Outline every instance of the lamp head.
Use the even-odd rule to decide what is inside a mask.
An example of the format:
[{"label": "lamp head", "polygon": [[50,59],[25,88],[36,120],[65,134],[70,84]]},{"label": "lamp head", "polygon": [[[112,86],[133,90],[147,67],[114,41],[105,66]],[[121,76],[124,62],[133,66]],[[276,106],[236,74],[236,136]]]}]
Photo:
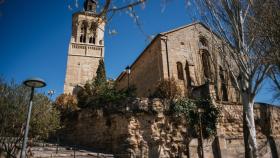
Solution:
[{"label": "lamp head", "polygon": [[33,78],[30,78],[24,81],[23,84],[28,87],[35,88],[41,88],[46,86],[46,84],[44,80],[39,78],[35,78],[37,77]]},{"label": "lamp head", "polygon": [[125,68],[125,69],[127,73],[130,73],[131,69],[129,65]]}]

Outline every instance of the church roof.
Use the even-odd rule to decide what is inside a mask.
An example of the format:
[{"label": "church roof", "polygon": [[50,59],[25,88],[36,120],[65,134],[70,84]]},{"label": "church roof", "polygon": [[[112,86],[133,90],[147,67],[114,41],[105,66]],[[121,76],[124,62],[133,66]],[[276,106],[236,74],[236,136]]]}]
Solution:
[{"label": "church roof", "polygon": [[90,1],[94,3],[97,3],[97,0],[86,0],[86,2]]},{"label": "church roof", "polygon": [[159,34],[164,35],[175,32],[176,31],[178,31],[185,28],[196,25],[200,25],[204,27],[206,29],[211,32],[219,38],[221,39],[221,37],[214,31],[209,28],[211,27],[209,27],[205,24],[203,22],[199,22],[200,21],[196,22],[192,22],[194,23],[184,25],[180,27],[178,27],[174,29],[164,32],[163,32]]},{"label": "church roof", "polygon": [[165,32],[159,33],[163,35],[171,33],[185,28],[199,24],[203,26],[207,29],[210,30],[209,27],[207,27],[204,23],[200,22],[195,22],[193,23],[184,25],[173,29]]}]

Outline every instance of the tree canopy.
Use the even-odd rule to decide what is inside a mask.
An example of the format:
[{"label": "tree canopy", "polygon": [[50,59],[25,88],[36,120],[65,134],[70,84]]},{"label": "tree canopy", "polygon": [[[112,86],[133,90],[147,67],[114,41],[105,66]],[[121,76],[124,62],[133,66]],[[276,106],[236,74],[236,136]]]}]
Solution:
[{"label": "tree canopy", "polygon": [[[13,82],[7,83],[4,79],[0,78],[0,139],[0,151],[5,151],[7,155],[12,157],[16,154],[17,150],[16,145],[21,141],[23,137],[23,133],[28,109],[29,99],[31,90],[25,86],[19,85]],[[59,112],[53,107],[52,102],[46,95],[36,93],[33,100],[33,105],[32,114],[30,122],[30,128],[29,137],[37,139],[44,139],[48,138],[50,134],[56,131],[60,127]]]}]

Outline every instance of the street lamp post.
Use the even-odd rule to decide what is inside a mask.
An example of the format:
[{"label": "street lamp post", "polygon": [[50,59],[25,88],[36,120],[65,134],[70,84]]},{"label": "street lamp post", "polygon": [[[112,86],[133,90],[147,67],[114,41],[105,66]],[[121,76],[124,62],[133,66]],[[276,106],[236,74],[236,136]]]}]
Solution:
[{"label": "street lamp post", "polygon": [[49,90],[47,94],[51,97],[49,98],[52,99],[52,97],[55,93],[55,90]]},{"label": "street lamp post", "polygon": [[198,108],[199,120],[199,130],[200,140],[199,138],[200,143],[200,147],[201,151],[200,149],[201,155],[201,157],[204,158],[204,154],[203,143],[203,134],[202,125],[201,116],[203,112],[204,114],[204,109],[200,107]]},{"label": "street lamp post", "polygon": [[31,78],[26,80],[22,83],[26,86],[31,88],[31,93],[29,102],[29,106],[28,111],[27,118],[25,126],[24,139],[22,144],[22,148],[20,156],[20,158],[25,158],[26,154],[26,149],[28,137],[29,125],[31,114],[33,102],[34,90],[36,88],[41,88],[46,86],[46,85],[45,81],[39,78]]},{"label": "street lamp post", "polygon": [[128,87],[127,85],[128,88],[128,92],[130,88],[130,79],[131,67],[128,65],[126,68],[126,72],[128,76]]}]

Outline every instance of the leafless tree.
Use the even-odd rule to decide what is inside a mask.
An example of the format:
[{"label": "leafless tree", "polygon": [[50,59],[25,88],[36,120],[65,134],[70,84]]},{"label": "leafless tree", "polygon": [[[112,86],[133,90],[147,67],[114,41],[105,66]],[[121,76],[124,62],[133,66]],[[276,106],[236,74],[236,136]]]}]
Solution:
[{"label": "leafless tree", "polygon": [[251,21],[252,25],[250,26],[252,27],[251,34],[252,34],[257,37],[258,44],[254,44],[256,48],[261,48],[266,50],[267,52],[268,60],[273,66],[269,74],[270,77],[274,83],[273,87],[276,93],[275,94],[275,99],[280,99],[280,28],[280,1],[278,0],[258,0],[255,5],[254,8],[256,11],[256,16],[259,17]]},{"label": "leafless tree", "polygon": [[240,92],[243,106],[243,122],[245,150],[245,157],[258,157],[255,125],[253,108],[256,94],[259,90],[264,79],[271,68],[271,65],[267,62],[265,49],[261,48],[255,49],[254,44],[258,42],[254,36],[248,36],[251,29],[249,21],[256,19],[254,7],[255,3],[251,0],[234,0],[230,1],[224,0],[197,0],[192,2],[200,12],[202,16],[201,17],[203,21],[213,28],[213,31],[220,36],[224,44],[220,55],[223,61],[227,66],[234,84],[239,92]]}]

